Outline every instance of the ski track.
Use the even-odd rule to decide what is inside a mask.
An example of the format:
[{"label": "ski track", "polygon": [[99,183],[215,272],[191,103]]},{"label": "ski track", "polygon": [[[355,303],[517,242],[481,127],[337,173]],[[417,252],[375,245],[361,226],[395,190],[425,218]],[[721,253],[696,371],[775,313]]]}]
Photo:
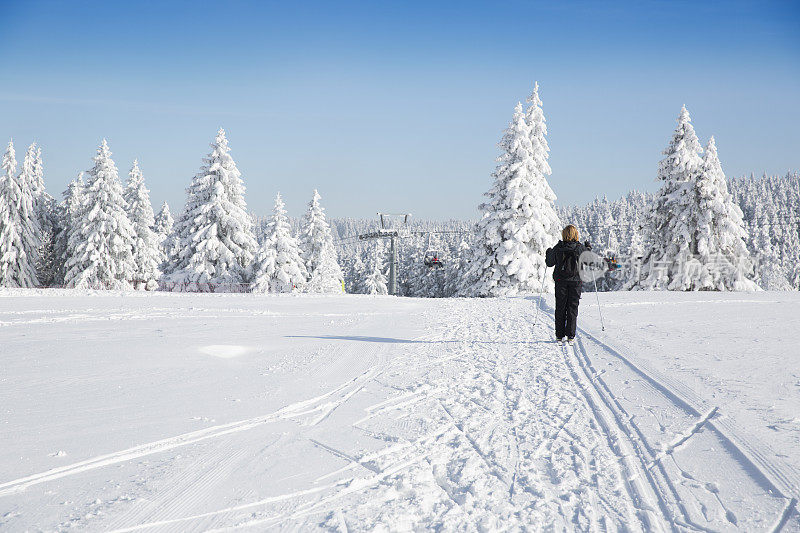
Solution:
[{"label": "ski track", "polygon": [[[730,445],[741,453],[745,460],[752,462],[752,468],[759,472],[771,483],[796,499],[800,496],[800,474],[790,466],[783,463],[766,443],[758,442],[752,437],[745,437],[740,429],[736,427],[730,419],[723,417],[715,417],[714,420],[709,420],[707,424],[720,434]],[[702,417],[704,413],[718,406],[711,406],[695,392],[683,383],[653,369],[642,362],[634,361],[587,331],[580,329],[588,340],[596,345],[599,350],[621,361],[634,372],[650,383],[653,387],[691,415],[697,417]]]},{"label": "ski track", "polygon": [[[281,518],[265,511],[265,516],[243,521],[239,527],[294,523],[303,528],[336,529],[342,521],[359,529],[380,528],[392,523],[392,528],[507,530],[514,529],[643,530],[648,526],[628,491],[622,455],[614,450],[591,408],[585,403],[579,386],[570,376],[562,353],[544,338],[543,331],[531,329],[528,316],[518,310],[528,308],[512,301],[482,303],[488,312],[477,313],[451,306],[452,315],[431,334],[420,340],[429,349],[409,351],[391,365],[405,370],[405,375],[397,375],[392,387],[400,393],[366,409],[367,415],[356,422],[370,431],[394,434],[401,444],[393,451],[371,459],[353,457],[382,473],[355,494],[350,488]],[[415,438],[401,430],[407,427],[420,427],[424,436]],[[398,464],[404,468],[385,476]],[[334,502],[341,511],[331,512]],[[384,374],[393,375],[391,366]]]},{"label": "ski track", "polygon": [[[209,308],[195,307],[148,307],[141,309],[110,308],[54,309],[44,309],[13,311],[0,311],[0,327],[26,326],[48,324],[70,323],[115,322],[137,320],[159,320],[192,317],[207,319],[233,318],[245,316],[271,318],[304,318],[309,317],[344,318],[385,316],[391,314],[383,312],[354,312],[332,313],[307,312],[299,313],[282,313],[259,309],[213,307]],[[25,318],[33,314],[34,318]]]},{"label": "ski track", "polygon": [[[155,441],[0,484],[0,497],[20,492],[32,486],[186,446],[186,462],[178,470],[172,464],[178,457],[162,457],[158,467],[148,466],[148,474],[162,472],[169,483],[131,504],[106,507],[107,521],[101,523],[78,517],[62,521],[57,529],[72,527],[110,531],[262,530],[266,528],[301,530],[409,530],[418,529],[480,531],[515,530],[645,531],[799,530],[797,500],[800,475],[786,465],[772,460],[769,449],[742,436],[720,407],[709,405],[683,384],[658,374],[583,329],[576,345],[559,347],[551,339],[549,324],[531,327],[533,301],[520,299],[454,301],[425,314],[429,333],[411,342],[358,348],[384,350],[383,362],[320,395],[267,414]],[[262,444],[259,455],[287,441],[303,443],[345,465],[321,475],[303,489],[265,497],[247,490],[229,494],[221,503],[215,487],[233,475],[247,475],[253,450],[242,444],[243,432],[283,420],[297,422],[297,432]],[[343,422],[353,432],[376,441],[378,449],[345,449],[326,441],[326,427],[341,429]],[[734,477],[761,499],[749,505],[710,478]],[[381,390],[384,397],[362,409],[341,409],[366,391]],[[85,315],[68,314],[41,320],[87,320]],[[160,307],[135,318],[155,318],[164,312]]]},{"label": "ski track", "polygon": [[[292,418],[300,418],[312,413],[322,413],[309,421],[302,421],[307,425],[314,425],[344,402],[362,387],[362,383],[374,377],[378,372],[373,368],[340,386],[316,397],[292,404],[272,413],[226,424],[219,425],[136,446],[125,450],[99,456],[72,464],[6,482],[0,483],[0,497],[22,491],[31,486],[78,474],[118,463],[135,459],[239,432],[248,430],[283,419]],[[344,395],[331,401],[323,401],[343,391],[347,391]]]},{"label": "ski track", "polygon": [[[654,473],[654,485],[661,493],[661,498],[679,512],[671,512],[677,526],[698,530],[751,530],[780,531],[791,522],[793,530],[800,530],[800,522],[796,507],[800,478],[795,470],[775,457],[772,461],[766,458],[768,454],[774,456],[763,443],[754,445],[727,419],[722,416],[720,406],[711,406],[685,385],[631,360],[589,332],[582,329],[576,348],[569,348],[587,378],[613,411],[622,429],[635,441],[640,441],[645,449],[639,455],[647,470]],[[600,353],[606,359],[616,359],[627,372],[626,385],[636,379],[647,392],[644,396],[649,402],[660,395],[662,400],[669,403],[674,411],[683,411],[685,416],[692,420],[692,425],[674,432],[672,440],[651,443],[653,428],[646,435],[623,405],[630,402],[618,396],[602,376],[607,371],[597,372],[594,361]],[[747,479],[756,490],[745,496],[756,499],[759,487],[762,491],[759,503],[743,507],[753,514],[750,525],[740,524],[736,514],[731,509],[743,495],[732,493],[721,496],[719,487],[714,482],[703,482],[681,466],[675,456],[678,450],[693,445],[693,440],[704,440],[704,445],[695,444],[691,454],[708,460],[719,479],[721,471]],[[666,429],[650,408],[643,409],[654,416],[649,425],[658,427],[666,440]],[[709,510],[708,501],[720,508],[716,513]],[[664,461],[668,456],[673,461],[665,466]],[[772,508],[765,512],[758,505]],[[597,351],[587,349],[586,345],[592,345]],[[714,442],[717,446],[709,447],[708,442]]]}]

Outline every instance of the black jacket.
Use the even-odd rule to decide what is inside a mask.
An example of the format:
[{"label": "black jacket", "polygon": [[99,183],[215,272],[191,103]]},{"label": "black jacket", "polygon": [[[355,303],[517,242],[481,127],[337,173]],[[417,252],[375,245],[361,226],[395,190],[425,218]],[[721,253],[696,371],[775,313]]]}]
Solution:
[{"label": "black jacket", "polygon": [[564,262],[565,258],[574,253],[578,258],[584,251],[592,249],[578,242],[574,241],[559,241],[554,247],[546,250],[545,258],[547,267],[555,267],[553,271],[553,279],[557,282],[564,282],[574,284],[578,284],[582,283],[579,273],[567,278],[561,279],[560,274],[561,268]]}]

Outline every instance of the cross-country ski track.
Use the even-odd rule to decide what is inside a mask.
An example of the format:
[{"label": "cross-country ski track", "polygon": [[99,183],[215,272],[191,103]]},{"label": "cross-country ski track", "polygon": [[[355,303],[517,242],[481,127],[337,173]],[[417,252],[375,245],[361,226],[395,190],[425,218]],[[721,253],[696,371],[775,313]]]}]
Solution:
[{"label": "cross-country ski track", "polygon": [[[268,392],[240,384],[249,394],[232,400],[225,390],[225,411],[205,418],[192,417],[198,429],[170,432],[156,422],[147,429],[159,403],[117,433],[130,436],[130,446],[88,456],[88,443],[65,456],[46,459],[59,465],[21,473],[4,454],[0,470],[0,530],[177,531],[260,530],[432,530],[494,531],[519,530],[642,531],[800,531],[798,471],[765,444],[735,425],[723,405],[709,404],[684,383],[615,348],[613,338],[593,330],[581,330],[574,346],[560,346],[552,340],[552,309],[546,306],[533,328],[535,299],[444,300],[406,303],[392,298],[357,298],[343,310],[339,299],[257,299],[230,296],[175,312],[161,298],[150,308],[140,299],[114,307],[50,309],[0,312],[0,332],[12,350],[26,336],[21,328],[97,327],[98,322],[132,321],[168,332],[189,320],[214,319],[187,333],[181,343],[200,336],[195,353],[218,353],[213,365],[241,365],[243,381],[259,356],[258,340],[242,338],[268,316],[277,346],[263,377],[286,379]],[[195,377],[206,381],[200,394],[214,396],[214,374]],[[224,348],[226,333],[241,340],[242,350]],[[135,437],[143,429],[162,438],[142,440]],[[287,320],[305,319],[303,327],[285,326]],[[190,359],[192,369],[207,359]],[[224,332],[239,323],[242,331]]]}]

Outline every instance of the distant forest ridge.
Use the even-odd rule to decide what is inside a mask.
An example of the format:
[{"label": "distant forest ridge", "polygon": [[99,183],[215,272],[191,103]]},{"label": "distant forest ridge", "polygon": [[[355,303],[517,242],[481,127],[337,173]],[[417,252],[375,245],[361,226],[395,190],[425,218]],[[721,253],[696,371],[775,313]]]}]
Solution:
[{"label": "distant forest ridge", "polygon": [[[800,172],[790,170],[785,175],[736,177],[727,179],[729,193],[741,209],[748,236],[746,244],[755,264],[754,278],[762,288],[769,290],[800,290]],[[458,290],[458,274],[468,260],[475,237],[475,221],[461,220],[435,221],[410,217],[408,227],[412,235],[398,241],[399,279],[401,294],[409,296],[453,296]],[[572,223],[579,227],[582,239],[592,242],[596,251],[607,256],[629,257],[635,235],[646,222],[646,214],[655,197],[652,193],[632,191],[623,197],[613,200],[598,198],[588,204],[555,207],[562,224]],[[361,292],[360,280],[372,264],[378,261],[380,269],[385,270],[389,256],[385,240],[359,240],[358,235],[377,230],[381,226],[376,218],[333,218],[329,220],[348,291]],[[600,290],[619,290],[626,280],[622,271],[599,283]],[[435,252],[444,262],[444,270],[433,272],[423,266],[425,256]],[[264,217],[256,217],[257,239],[262,240],[268,219]],[[302,218],[293,218],[291,223],[295,232],[299,231]]]}]

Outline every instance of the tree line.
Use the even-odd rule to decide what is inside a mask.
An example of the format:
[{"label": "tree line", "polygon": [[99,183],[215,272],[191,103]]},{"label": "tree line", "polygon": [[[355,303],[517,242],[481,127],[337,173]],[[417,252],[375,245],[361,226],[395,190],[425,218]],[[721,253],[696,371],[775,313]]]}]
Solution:
[{"label": "tree line", "polygon": [[[548,179],[552,174],[543,105],[537,83],[525,105],[518,103],[499,144],[501,151],[477,221],[414,221],[408,237],[398,241],[399,293],[410,297],[509,296],[553,289],[544,261],[544,251],[556,243],[564,224],[575,223],[613,267],[598,284],[598,290],[787,290],[800,288],[800,178],[796,173],[780,177],[726,179],[713,136],[703,148],[684,106],[655,173],[661,187],[655,195],[633,191],[620,200],[599,199],[585,206],[558,206]],[[243,178],[233,159],[224,130],[220,129],[188,189],[184,210],[175,221],[166,202],[155,215],[139,164],[135,161],[123,186],[106,140],[97,149],[92,168],[72,180],[58,202],[45,191],[41,148],[30,145],[19,170],[12,140],[0,163],[0,287],[64,286],[77,288],[194,291],[313,292],[386,294],[389,256],[383,241],[359,241],[356,235],[375,229],[376,221],[327,218],[316,190],[301,221],[289,218],[279,193],[270,217],[257,217],[247,211]]]},{"label": "tree line", "polygon": [[[703,148],[694,130],[688,110],[683,107],[655,175],[661,186],[656,194],[633,191],[620,200],[599,199],[585,206],[555,206],[555,196],[546,179],[551,174],[545,122],[537,84],[525,107],[518,102],[511,121],[500,142],[501,154],[477,224],[447,222],[429,229],[445,231],[437,237],[444,269],[424,269],[421,257],[426,245],[423,238],[409,238],[401,246],[400,290],[408,296],[499,296],[553,289],[543,261],[544,250],[557,242],[562,226],[574,223],[612,267],[598,283],[598,290],[797,290],[800,286],[800,175],[791,171],[788,175],[726,179],[713,136]],[[345,241],[340,253],[347,283],[357,291],[366,274],[387,260],[381,244]],[[351,234],[357,223],[347,219],[342,236]]]},{"label": "tree line", "polygon": [[18,174],[13,140],[9,143],[2,160],[0,180],[0,287],[60,286],[83,289],[126,289],[187,291],[322,292],[343,292],[343,274],[338,264],[332,234],[315,190],[299,236],[292,234],[281,197],[276,198],[275,209],[260,243],[256,239],[252,217],[247,210],[244,185],[230,151],[224,130],[220,129],[202,166],[187,188],[187,206],[175,222],[166,203],[155,216],[142,172],[135,160],[124,187],[106,140],[98,147],[91,169],[72,180],[59,203],[44,190],[41,149],[31,144]]}]

